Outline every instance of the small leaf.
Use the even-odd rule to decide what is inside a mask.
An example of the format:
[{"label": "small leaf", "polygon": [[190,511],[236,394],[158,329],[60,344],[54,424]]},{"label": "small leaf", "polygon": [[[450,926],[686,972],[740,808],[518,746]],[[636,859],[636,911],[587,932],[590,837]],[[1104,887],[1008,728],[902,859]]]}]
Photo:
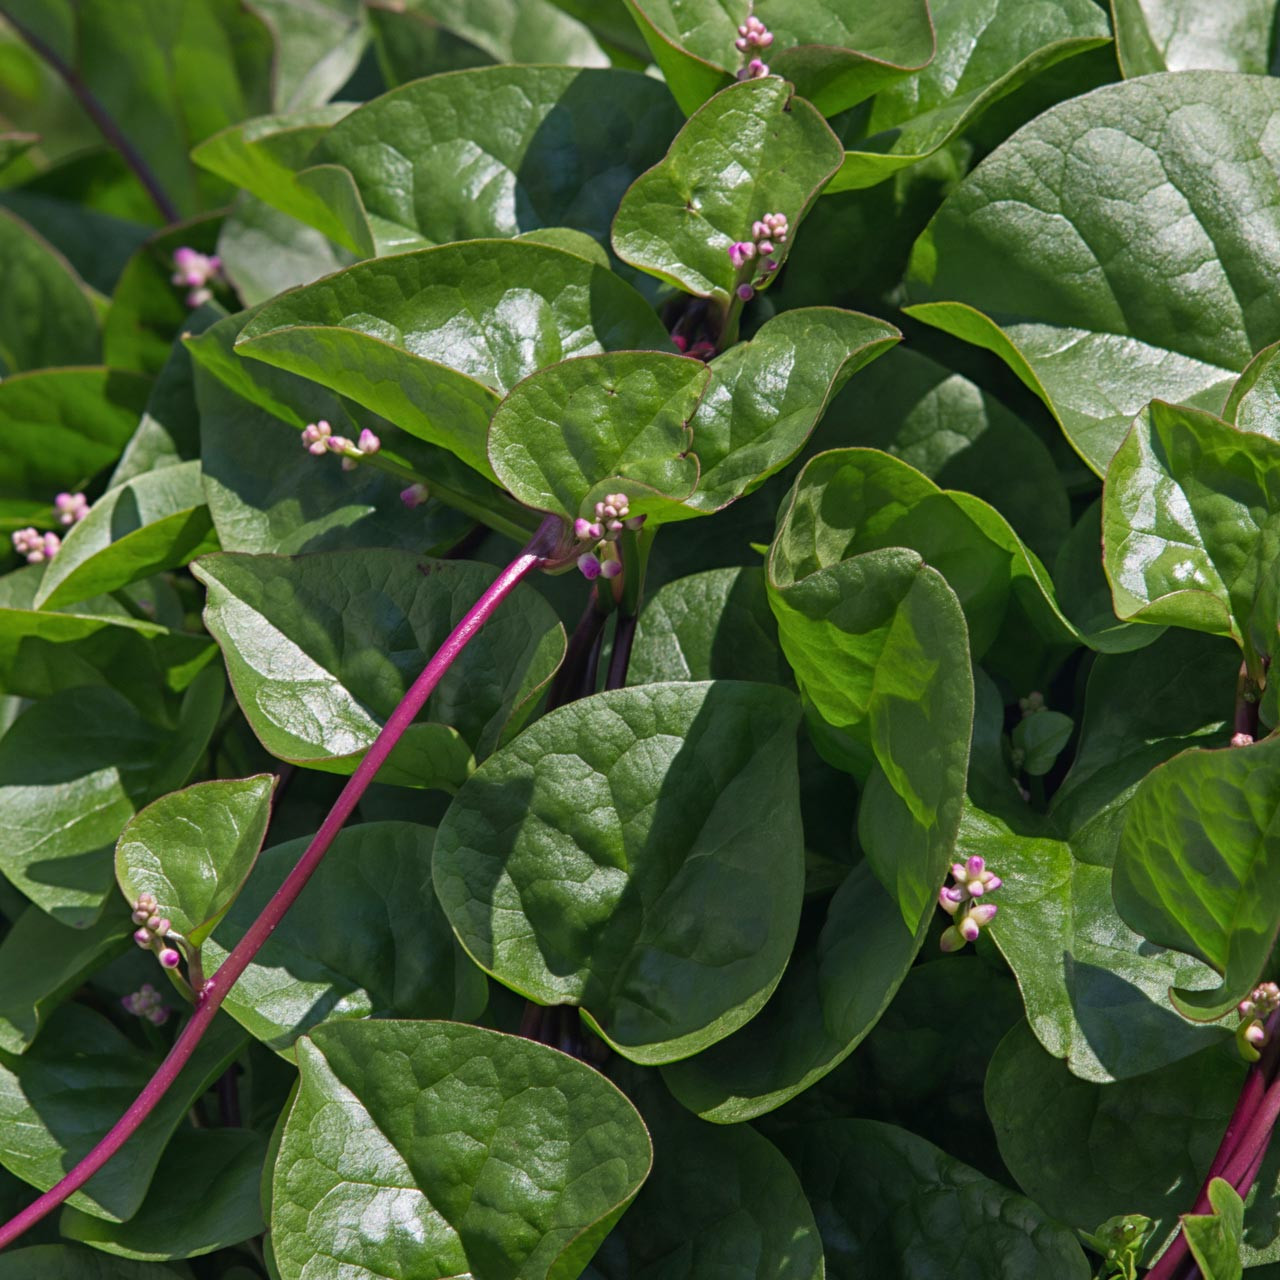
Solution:
[{"label": "small leaf", "polygon": [[1241,1280],[1243,1270],[1240,1254],[1243,1230],[1244,1209],[1242,1200],[1231,1184],[1219,1177],[1209,1182],[1208,1195],[1213,1212],[1208,1215],[1185,1215],[1183,1226],[1192,1253],[1205,1280]]},{"label": "small leaf", "polygon": [[669,1062],[702,1050],[751,1019],[776,986],[794,941],[803,887],[803,859],[793,739],[800,712],[793,695],[778,687],[723,681],[704,684],[649,685],[586,697],[547,714],[496,754],[461,789],[439,827],[433,869],[437,894],[464,947],[484,970],[535,1001],[579,1005],[594,1026],[626,1057],[641,1063]]},{"label": "small leaf", "polygon": [[200,946],[237,896],[254,865],[266,833],[276,776],[264,774],[251,778],[202,782],[158,799],[129,820],[118,841],[115,856],[117,882],[128,903],[135,904],[144,893],[154,896],[160,915],[169,918],[175,931],[196,947]]},{"label": "small leaf", "polygon": [[[405,1017],[474,1019],[483,1008],[487,989],[484,978],[459,949],[430,887],[433,829],[407,823],[379,822],[345,829],[308,883],[307,891],[269,938],[227,996],[224,1009],[255,1037],[290,1058],[295,1039],[321,1023],[339,1019]],[[206,969],[213,971],[246,932],[310,842],[305,837],[264,850],[244,890],[205,945]]]},{"label": "small leaf", "polygon": [[1022,753],[1022,767],[1029,776],[1039,777],[1049,772],[1074,731],[1074,720],[1059,712],[1044,709],[1023,719],[1015,726],[1011,736],[1013,748]]},{"label": "small leaf", "polygon": [[[337,773],[351,773],[423,666],[495,577],[492,568],[463,562],[426,561],[410,553],[387,550],[322,553],[296,558],[223,554],[203,558],[192,570],[209,589],[204,620],[223,651],[238,701],[263,745],[279,758]],[[523,588],[481,632],[441,680],[418,721],[411,725],[381,772],[382,780],[412,786],[457,787],[469,775],[476,759],[494,750],[510,722],[518,724],[563,657],[565,637],[549,606],[531,588]]]},{"label": "small leaf", "polygon": [[[794,96],[791,86],[774,76],[734,85],[697,110],[677,136],[664,159],[636,180],[621,201],[613,226],[613,246],[621,259],[687,292],[727,304],[739,277],[727,254],[731,243],[749,238],[753,223],[770,211],[786,215],[791,232],[774,257],[784,262],[798,227],[817,194],[838,167],[843,154],[838,141],[812,104]],[[706,175],[730,164],[733,182],[711,182]]]},{"label": "small leaf", "polygon": [[47,568],[35,601],[37,608],[54,607],[118,589],[167,569],[180,567],[218,545],[201,484],[200,463],[192,461],[150,472],[109,491],[94,503],[88,515],[68,532],[61,549]]},{"label": "small leaf", "polygon": [[300,1086],[284,1123],[271,1184],[271,1241],[281,1280],[302,1280],[321,1251],[354,1280],[392,1275],[410,1255],[417,1280],[477,1275],[493,1280],[564,1280],[578,1275],[651,1168],[651,1146],[641,1119],[623,1095],[589,1067],[542,1045],[484,1029],[440,1022],[334,1023],[299,1041]]},{"label": "small leaf", "polygon": [[1222,975],[1222,985],[1214,990],[1175,989],[1169,994],[1184,1015],[1208,1022],[1222,1016],[1247,994],[1263,973],[1280,927],[1280,875],[1275,868],[1280,851],[1277,811],[1280,806],[1280,738],[1271,738],[1248,747],[1219,750],[1191,749],[1151,771],[1131,799],[1114,871],[1113,892],[1117,908],[1126,922],[1150,941],[1197,957]]},{"label": "small leaf", "polygon": [[1274,440],[1280,439],[1280,341],[1261,350],[1246,367],[1233,386],[1222,413],[1223,419],[1246,431],[1264,435]]}]

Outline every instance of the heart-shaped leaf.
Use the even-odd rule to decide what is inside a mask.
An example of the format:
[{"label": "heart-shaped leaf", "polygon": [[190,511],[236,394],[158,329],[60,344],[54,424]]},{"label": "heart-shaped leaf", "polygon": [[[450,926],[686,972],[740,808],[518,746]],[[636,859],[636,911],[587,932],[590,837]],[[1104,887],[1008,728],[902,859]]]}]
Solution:
[{"label": "heart-shaped leaf", "polygon": [[433,870],[438,896],[464,947],[492,976],[541,1003],[574,1003],[622,1054],[641,1063],[668,1062],[698,1052],[751,1019],[777,984],[795,937],[803,885],[803,856],[794,750],[799,711],[794,695],[779,687],[723,681],[703,684],[651,685],[599,694],[557,709],[535,723],[479,769],[457,795],[439,828]]},{"label": "heart-shaped leaf", "polygon": [[1049,109],[992,154],[949,197],[915,246],[911,263],[912,295],[923,302],[908,313],[999,355],[1054,414],[1077,452],[1102,475],[1133,416],[1154,396],[1220,410],[1231,382],[1257,349],[1280,338],[1280,306],[1266,285],[1280,269],[1280,224],[1270,205],[1271,155],[1274,120],[1280,112],[1280,85],[1263,77],[1189,71],[1109,86]]},{"label": "heart-shaped leaf", "polygon": [[412,434],[450,450],[483,474],[491,475],[484,444],[490,418],[503,392],[537,369],[572,356],[621,349],[670,349],[664,329],[641,296],[610,272],[574,254],[529,242],[491,240],[459,243],[363,263],[268,303],[243,331],[236,350],[321,383],[384,416]]},{"label": "heart-shaped leaf", "polygon": [[[805,212],[840,164],[843,152],[834,134],[811,104],[795,96],[790,85],[774,76],[733,85],[698,110],[677,135],[664,159],[636,180],[622,199],[613,226],[613,247],[621,259],[689,293],[727,305],[739,276],[728,255],[730,244],[750,238],[753,223],[771,211],[784,214],[791,229],[786,242],[777,246],[776,260],[783,261]],[[729,164],[732,182],[708,182],[705,175]]]},{"label": "heart-shaped leaf", "polygon": [[[292,1056],[294,1040],[320,1023],[338,1019],[405,1017],[476,1018],[484,1007],[487,983],[458,947],[431,888],[432,828],[406,823],[381,822],[358,825],[339,834],[330,853],[309,881],[307,891],[270,937],[228,995],[224,1007],[251,1034],[285,1056]],[[205,946],[206,968],[213,970],[246,932],[303,852],[307,838],[278,845],[264,851],[246,887]]]},{"label": "heart-shaped leaf", "polygon": [[175,931],[196,947],[200,946],[237,896],[255,864],[269,821],[276,778],[268,773],[251,778],[202,782],[158,799],[134,816],[126,825],[116,846],[116,878],[122,892],[131,906],[145,893],[156,898],[159,914],[170,919]]},{"label": "heart-shaped leaf", "polygon": [[[351,773],[422,667],[496,576],[489,567],[461,562],[426,561],[407,552],[373,550],[284,557],[225,554],[203,558],[192,570],[208,589],[205,622],[221,646],[239,703],[259,739],[276,757],[332,772]],[[412,786],[453,788],[461,784],[479,758],[494,750],[507,727],[532,711],[532,701],[560,663],[565,645],[563,629],[542,597],[525,588],[489,623],[443,677],[418,720],[409,727],[382,772],[381,779]]]},{"label": "heart-shaped leaf", "polygon": [[298,1042],[300,1085],[282,1129],[271,1187],[271,1241],[281,1280],[302,1280],[321,1251],[354,1280],[392,1275],[407,1255],[419,1280],[478,1275],[490,1280],[568,1280],[578,1274],[645,1179],[653,1157],[644,1124],[624,1095],[589,1067],[541,1044],[475,1027],[439,1022],[331,1023]]},{"label": "heart-shaped leaf", "polygon": [[1168,71],[1214,69],[1264,75],[1272,71],[1269,58],[1276,10],[1271,0],[1235,0],[1227,5],[1210,0],[1110,0],[1116,38],[1116,54],[1122,74],[1128,78]]},{"label": "heart-shaped leaf", "polygon": [[1152,942],[1194,955],[1222,975],[1222,985],[1212,990],[1173,989],[1170,996],[1183,1014],[1207,1022],[1222,1016],[1247,994],[1263,973],[1280,928],[1280,875],[1276,868],[1280,850],[1280,738],[1271,738],[1248,747],[1219,750],[1191,749],[1151,771],[1130,800],[1114,871],[1113,892],[1118,910],[1128,924]]}]

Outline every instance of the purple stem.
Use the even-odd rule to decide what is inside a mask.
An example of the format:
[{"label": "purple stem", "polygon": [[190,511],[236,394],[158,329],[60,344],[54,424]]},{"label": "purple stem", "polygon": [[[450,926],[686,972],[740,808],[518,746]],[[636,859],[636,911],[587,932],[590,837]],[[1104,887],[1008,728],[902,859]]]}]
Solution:
[{"label": "purple stem", "polygon": [[628,668],[637,626],[637,616],[633,613],[619,612],[616,622],[612,649],[605,687],[608,690],[620,689],[626,686]]},{"label": "purple stem", "polygon": [[557,517],[547,517],[520,555],[508,565],[454,629],[399,703],[349,780],[302,856],[257,918],[198,995],[196,1008],[153,1077],[109,1133],[58,1183],[0,1228],[0,1248],[5,1248],[84,1185],[125,1144],[166,1093],[193,1052],[227,994],[297,898],[374,777],[454,660],[521,580],[555,552],[561,524]]}]

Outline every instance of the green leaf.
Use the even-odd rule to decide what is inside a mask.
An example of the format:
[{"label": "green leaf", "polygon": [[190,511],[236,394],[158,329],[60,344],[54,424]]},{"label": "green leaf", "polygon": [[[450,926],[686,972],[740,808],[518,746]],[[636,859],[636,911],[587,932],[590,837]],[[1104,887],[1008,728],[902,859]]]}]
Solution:
[{"label": "green leaf", "polygon": [[1068,845],[1057,840],[1016,836],[997,819],[968,806],[957,843],[957,858],[982,855],[1005,883],[996,896],[998,913],[989,930],[1018,981],[1032,1030],[1050,1054],[1065,1059],[1073,1075],[1100,1082],[1130,1078],[1189,1055],[1224,1038],[1224,1032],[1185,1022],[1167,1003],[1167,992],[1172,985],[1200,988],[1213,984],[1213,975],[1204,965],[1176,952],[1165,952],[1128,928],[1112,903],[1110,870],[1077,861]]},{"label": "green leaf", "polygon": [[1222,975],[1222,985],[1214,990],[1173,989],[1169,995],[1183,1014],[1206,1022],[1218,1018],[1244,997],[1262,975],[1280,928],[1280,877],[1275,868],[1280,846],[1276,811],[1280,804],[1280,738],[1271,738],[1248,747],[1219,750],[1190,749],[1150,772],[1130,802],[1114,870],[1113,891],[1118,910],[1128,924],[1156,945],[1170,947],[1197,957]]},{"label": "green leaf", "polygon": [[[85,1155],[119,1118],[150,1078],[156,1064],[139,1055],[132,1042],[103,1017],[78,1004],[66,1004],[53,1014],[33,1047],[19,1058],[0,1051],[0,1117],[8,1133],[0,1164],[41,1191],[49,1189]],[[169,1140],[192,1106],[241,1050],[245,1036],[229,1019],[219,1018],[205,1035],[175,1083],[124,1146],[121,1152],[66,1202],[90,1214],[116,1223],[129,1219],[140,1208]]]},{"label": "green leaf", "polygon": [[[1219,411],[1232,381],[1257,349],[1280,338],[1280,306],[1266,285],[1280,267],[1280,240],[1271,206],[1271,122],[1280,110],[1280,85],[1271,79],[1214,72],[1187,72],[1114,84],[1049,109],[993,153],[951,194],[916,245],[911,261],[912,315],[999,355],[1054,414],[1076,451],[1102,475],[1134,415],[1155,395]],[[1240,210],[1259,210],[1243,222]]]},{"label": "green leaf", "polygon": [[484,475],[491,476],[484,446],[489,420],[503,392],[535,370],[571,356],[620,349],[669,349],[665,331],[641,296],[608,271],[573,254],[528,242],[472,241],[362,263],[268,304],[243,331],[236,350],[321,383],[391,420],[411,434],[452,451]]},{"label": "green leaf", "polygon": [[1214,1178],[1209,1185],[1208,1194],[1213,1213],[1208,1215],[1186,1215],[1183,1224],[1189,1246],[1205,1280],[1241,1280],[1243,1272],[1240,1255],[1243,1229],[1244,1204],[1232,1185],[1221,1178]]},{"label": "green leaf", "polygon": [[164,1176],[153,1182],[140,1208],[127,1222],[113,1223],[69,1207],[63,1209],[58,1226],[62,1235],[118,1257],[157,1261],[198,1256],[246,1241],[262,1233],[264,1221],[258,1190],[267,1143],[263,1136],[245,1129],[180,1129],[164,1152]]},{"label": "green leaf", "polygon": [[628,671],[629,683],[636,685],[669,681],[744,679],[791,685],[790,670],[780,652],[776,623],[769,608],[763,571],[758,566],[707,571],[667,583],[646,602],[641,612]]},{"label": "green leaf", "polygon": [[1110,32],[1106,17],[1091,0],[1057,0],[1029,5],[1025,0],[998,0],[995,5],[974,0],[934,0],[930,7],[936,26],[937,44],[944,54],[918,73],[884,88],[876,96],[860,137],[851,145],[847,134],[844,164],[826,190],[832,192],[867,187],[889,179],[896,171],[927,158],[965,131],[991,105],[1059,62],[1109,42]]},{"label": "green leaf", "polygon": [[81,928],[95,921],[112,888],[112,848],[125,823],[142,804],[184,782],[205,748],[221,708],[222,674],[212,669],[201,674],[188,691],[177,730],[158,731],[121,694],[110,688],[79,688],[55,694],[25,709],[0,739],[0,809],[5,813],[9,833],[0,852],[0,871],[17,888],[61,923]]},{"label": "green leaf", "polygon": [[79,930],[57,923],[38,907],[31,904],[14,920],[0,945],[0,1050],[17,1055],[27,1050],[54,1009],[83,982],[90,973],[115,956],[127,952],[129,923],[118,916],[104,916],[97,924]]},{"label": "green leaf", "polygon": [[171,1268],[143,1263],[124,1262],[104,1257],[91,1250],[60,1244],[47,1244],[7,1251],[0,1259],[0,1280],[182,1280],[180,1273]]},{"label": "green leaf", "polygon": [[275,37],[276,55],[273,80],[276,106],[281,109],[296,109],[326,103],[355,73],[368,40],[367,15],[359,0],[251,0],[250,8],[262,18]]},{"label": "green leaf", "polygon": [[[290,1058],[296,1038],[319,1024],[338,1019],[405,1017],[474,1019],[485,1005],[486,982],[457,946],[431,888],[432,827],[380,821],[340,832],[332,849],[308,883],[307,891],[269,938],[227,997],[224,1009],[261,1042]],[[244,935],[310,842],[306,837],[264,850],[246,886],[205,946],[206,966],[212,972]]]},{"label": "green leaf", "polygon": [[1258,658],[1275,650],[1279,603],[1272,583],[1280,521],[1280,442],[1241,431],[1207,413],[1154,401],[1135,421],[1109,468],[1103,503],[1104,563],[1120,618],[1176,625],[1233,638],[1243,649],[1252,670]]},{"label": "green leaf", "polygon": [[119,589],[164,570],[183,566],[196,556],[216,548],[217,542],[203,492],[199,462],[191,461],[143,474],[105,493],[93,506],[87,516],[69,531],[56,557],[49,563],[34,603],[40,608],[55,607]]},{"label": "green leaf", "polygon": [[1244,1067],[1238,1056],[1211,1049],[1132,1079],[1106,1085],[1081,1080],[1043,1049],[1025,1022],[1010,1030],[992,1057],[987,1077],[986,1100],[1002,1158],[1024,1192],[1060,1221],[1086,1230],[1119,1213],[1141,1213],[1155,1222],[1151,1254],[1177,1226],[1178,1214],[1185,1212],[1213,1157],[1243,1081]]},{"label": "green leaf", "polygon": [[47,366],[93,365],[102,358],[98,315],[88,289],[63,256],[26,223],[8,211],[0,207],[0,293],[6,300],[0,315],[0,377]]},{"label": "green leaf", "polygon": [[[678,134],[664,158],[634,182],[621,201],[613,226],[613,247],[621,259],[685,291],[727,305],[739,278],[727,252],[731,244],[749,237],[753,222],[769,211],[786,214],[791,231],[774,256],[781,263],[789,252],[800,222],[818,193],[838,167],[843,153],[835,136],[812,104],[795,96],[791,86],[776,76],[735,84],[699,109]],[[733,180],[713,183],[706,177],[728,165]]]},{"label": "green leaf", "polygon": [[1223,419],[1246,431],[1260,434],[1280,440],[1280,341],[1262,349],[1246,367],[1232,388],[1222,413]]},{"label": "green leaf", "polygon": [[6,130],[0,133],[0,171],[5,168],[39,141],[39,134]]},{"label": "green leaf", "polygon": [[658,521],[672,518],[674,507],[691,496],[698,482],[698,460],[689,454],[693,441],[692,418],[711,377],[702,361],[656,352],[623,352],[564,361],[533,374],[512,390],[495,413],[489,433],[489,457],[497,479],[524,504],[572,518],[591,515],[595,502],[618,487],[629,493],[632,511]]},{"label": "green leaf", "polygon": [[663,1074],[674,1095],[689,1109],[718,1124],[736,1124],[775,1109],[812,1086],[846,1059],[871,1031],[892,1000],[919,950],[929,918],[913,933],[905,927],[898,907],[863,863],[849,874],[831,900],[821,932],[797,947],[773,996],[754,1020],[728,1038],[692,1058],[665,1067]]},{"label": "green leaf", "polygon": [[157,800],[133,817],[124,828],[115,849],[116,878],[122,893],[131,905],[147,892],[157,900],[158,910],[189,943],[199,948],[235,899],[254,866],[269,822],[276,777],[268,773],[249,778],[201,782]]},{"label": "green leaf", "polygon": [[1011,737],[1013,749],[1021,753],[1022,767],[1027,774],[1033,777],[1041,777],[1051,770],[1074,730],[1074,720],[1059,712],[1044,709],[1025,717],[1014,727]]},{"label": "green leaf", "polygon": [[893,81],[928,64],[936,52],[933,26],[926,0],[871,0],[852,9],[836,0],[817,0],[799,6],[786,0],[761,0],[752,6],[743,0],[684,0],[626,0],[649,48],[682,107],[688,114],[727,83],[747,59],[734,47],[738,26],[752,12],[774,33],[775,41],[765,56],[773,71],[795,82],[801,94],[830,116],[857,104]]},{"label": "green leaf", "polygon": [[793,740],[800,713],[793,694],[777,687],[725,681],[701,684],[650,685],[598,694],[557,709],[532,725],[478,770],[457,795],[439,828],[433,870],[438,896],[463,945],[480,966],[510,987],[543,1004],[574,1003],[623,1056],[642,1063],[670,1062],[700,1051],[751,1019],[777,985],[795,937],[803,888],[803,852]]},{"label": "green leaf", "polygon": [[410,1255],[419,1280],[476,1274],[492,1280],[570,1280],[579,1273],[650,1171],[651,1147],[641,1119],[623,1095],[590,1068],[550,1048],[492,1031],[448,1023],[332,1023],[299,1042],[300,1086],[284,1125],[272,1182],[270,1223],[273,1252],[283,1280],[300,1280],[321,1251],[354,1280],[392,1275]]},{"label": "green leaf", "polygon": [[[496,576],[491,568],[464,562],[427,561],[408,552],[370,550],[326,553],[294,558],[224,554],[202,558],[192,570],[209,589],[204,621],[222,648],[238,701],[263,745],[276,757],[332,772],[351,773],[422,667]],[[518,725],[563,657],[565,637],[549,606],[532,589],[522,587],[450,668],[381,771],[383,782],[451,789],[461,784],[479,759],[494,749],[509,725]]]},{"label": "green leaf", "polygon": [[1211,69],[1265,75],[1271,72],[1270,57],[1275,16],[1275,0],[1110,0],[1116,36],[1116,54],[1122,74],[1128,78],[1168,71]]},{"label": "green leaf", "polygon": [[[368,211],[403,230],[438,244],[484,237],[507,238],[539,227],[577,228],[607,245],[610,224],[627,186],[660,159],[684,119],[662,83],[646,75],[624,70],[583,70],[567,66],[498,66],[417,80],[367,103],[329,131],[316,149],[315,159],[340,165],[351,171]],[[499,61],[562,62],[573,59],[532,57]],[[526,22],[535,8],[519,0],[520,21]],[[399,139],[393,155],[383,144],[389,135]],[[441,171],[451,174],[448,184],[437,180]],[[457,11],[453,1],[439,7]]]},{"label": "green leaf", "polygon": [[907,1131],[872,1121],[841,1120],[780,1131],[777,1140],[798,1171],[823,1235],[829,1270],[834,1277],[875,1276],[880,1280],[907,1280],[928,1275],[980,1275],[986,1280],[1023,1280],[1027,1277],[1052,1276],[1056,1280],[1089,1280],[1090,1268],[1072,1233],[1050,1221],[1035,1204],[1012,1192]]}]

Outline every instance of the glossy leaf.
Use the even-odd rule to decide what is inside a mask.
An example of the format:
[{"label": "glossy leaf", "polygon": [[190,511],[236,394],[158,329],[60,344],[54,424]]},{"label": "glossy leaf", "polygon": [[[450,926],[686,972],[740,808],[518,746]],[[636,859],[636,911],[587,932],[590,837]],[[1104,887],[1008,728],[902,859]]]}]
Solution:
[{"label": "glossy leaf", "polygon": [[[205,622],[221,646],[240,706],[265,747],[277,757],[338,773],[351,773],[422,667],[493,579],[490,568],[461,562],[430,562],[405,551],[330,552],[295,558],[224,554],[202,558],[193,571],[208,588]],[[563,657],[565,638],[548,605],[526,588],[488,624],[444,676],[418,721],[408,729],[382,772],[382,780],[415,786],[456,787],[468,776],[476,761],[496,748],[509,723],[518,724]]]},{"label": "glossy leaf", "polygon": [[830,1275],[841,1279],[869,1275],[895,1280],[928,1274],[979,1274],[986,1280],[1021,1280],[1029,1276],[1053,1276],[1057,1280],[1088,1280],[1091,1270],[1071,1231],[1050,1221],[1038,1206],[987,1178],[909,1132],[873,1121],[843,1121],[806,1126],[779,1134],[780,1145],[796,1167],[822,1232]]},{"label": "glossy leaf", "polygon": [[[625,70],[582,70],[566,66],[499,66],[418,80],[373,100],[327,132],[315,152],[316,161],[338,164],[351,171],[369,213],[436,244],[487,237],[510,237],[537,228],[570,226],[607,245],[611,220],[626,189],[637,176],[659,161],[684,119],[660,81]],[[512,17],[529,26],[534,6],[512,6]],[[522,57],[513,62],[565,62],[566,58]],[[393,154],[383,144],[389,135],[399,139]],[[441,169],[452,175],[448,185],[434,180]]]},{"label": "glossy leaf", "polygon": [[565,1280],[578,1274],[649,1172],[652,1151],[642,1121],[624,1096],[587,1066],[542,1045],[482,1029],[447,1023],[333,1023],[299,1042],[300,1086],[283,1128],[272,1182],[270,1222],[275,1260],[283,1280],[300,1280],[321,1250],[355,1280],[389,1274],[410,1251],[415,1275],[425,1280],[474,1274],[497,1280]]},{"label": "glossy leaf", "polygon": [[1211,69],[1265,75],[1269,73],[1275,11],[1273,0],[1110,0],[1119,65],[1126,78],[1168,71]]},{"label": "glossy leaf", "polygon": [[200,465],[193,461],[149,472],[108,491],[93,506],[88,515],[68,532],[60,551],[47,568],[35,601],[37,607],[57,607],[124,587],[164,570],[181,567],[197,556],[218,546],[202,488]]},{"label": "glossy leaf", "polygon": [[92,1245],[95,1249],[119,1257],[155,1261],[198,1256],[252,1239],[264,1230],[259,1187],[267,1143],[262,1136],[245,1128],[180,1129],[164,1152],[163,1176],[154,1180],[139,1210],[127,1222],[113,1223],[72,1208],[64,1208],[58,1226],[63,1237]]},{"label": "glossy leaf", "polygon": [[252,869],[266,833],[276,778],[268,773],[251,778],[202,782],[157,800],[130,819],[121,834],[115,851],[117,883],[130,905],[146,893],[156,898],[159,913],[171,920],[174,930],[196,947],[202,944],[239,892]]},{"label": "glossy leaf", "polygon": [[654,520],[671,519],[675,505],[691,496],[698,482],[698,460],[689,454],[693,440],[692,418],[711,377],[702,361],[658,353],[626,352],[568,360],[531,375],[512,390],[494,415],[489,437],[489,456],[494,474],[522,503],[568,517],[591,516],[595,502],[619,488],[629,494],[633,511]]},{"label": "glossy leaf", "polygon": [[439,828],[433,870],[440,902],[468,953],[498,980],[542,1004],[574,1003],[622,1054],[641,1063],[669,1062],[702,1050],[751,1019],[777,985],[795,936],[803,884],[803,858],[794,751],[799,710],[793,695],[778,687],[726,681],[702,684],[649,685],[582,698],[543,717],[482,766],[459,793]]},{"label": "glossy leaf", "polygon": [[[1256,159],[1271,152],[1270,122],[1280,110],[1280,86],[1273,80],[1214,72],[1191,72],[1112,85],[1048,110],[996,151],[950,196],[917,243],[910,263],[915,317],[998,354],[1055,415],[1077,452],[1101,475],[1133,417],[1154,395],[1219,411],[1231,383],[1256,350],[1280,337],[1280,310],[1262,283],[1275,275],[1280,239],[1272,229],[1270,164]],[[1260,210],[1247,230],[1238,215],[1243,209]]]},{"label": "glossy leaf", "polygon": [[[69,1004],[56,1011],[31,1049],[20,1058],[0,1052],[0,1115],[8,1135],[0,1160],[6,1169],[41,1190],[47,1190],[78,1162],[116,1121],[150,1077],[156,1064],[140,1057],[130,1041],[102,1016],[78,1004]],[[122,1150],[122,1158],[109,1163],[66,1203],[112,1222],[126,1221],[140,1208],[172,1134],[193,1105],[240,1050],[245,1038],[229,1019],[220,1018],[202,1040],[176,1082]]]},{"label": "glossy leaf", "polygon": [[[349,828],[338,836],[332,851],[309,882],[305,896],[277,928],[229,994],[223,1008],[255,1037],[291,1058],[295,1039],[316,1026],[338,1019],[405,1017],[475,1019],[485,1004],[485,980],[457,946],[430,886],[432,828],[384,821]],[[245,888],[205,946],[206,967],[213,970],[242,937],[309,843],[303,838],[266,849]]]},{"label": "glossy leaf", "polygon": [[1175,1004],[1189,1016],[1207,1021],[1220,1017],[1244,997],[1262,975],[1280,928],[1280,879],[1274,865],[1280,848],[1274,826],[1280,789],[1280,737],[1243,748],[1187,751],[1150,772],[1131,800],[1115,866],[1113,888],[1116,905],[1125,920],[1152,942],[1197,957],[1222,975],[1222,986],[1211,990],[1178,988],[1170,992]]},{"label": "glossy leaf", "polygon": [[287,110],[326,103],[356,71],[368,37],[366,14],[359,0],[252,0],[251,8],[262,17],[274,36],[277,53],[273,79],[276,108]]},{"label": "glossy leaf", "polygon": [[1213,973],[1191,957],[1157,948],[1129,928],[1112,905],[1110,870],[1077,861],[1068,845],[1051,839],[1014,836],[1000,821],[968,808],[957,847],[965,856],[983,855],[1005,882],[997,897],[998,913],[990,932],[1018,980],[1032,1030],[1050,1054],[1064,1059],[1074,1075],[1100,1082],[1129,1078],[1156,1069],[1221,1040],[1224,1033],[1187,1022],[1168,1006],[1168,990],[1173,985],[1198,989],[1213,985]]},{"label": "glossy leaf", "polygon": [[[731,244],[749,237],[753,222],[768,212],[785,213],[792,233],[774,256],[781,263],[791,248],[797,227],[821,188],[836,170],[843,154],[836,137],[810,103],[794,96],[792,87],[776,76],[735,84],[699,109],[684,126],[661,161],[635,181],[621,201],[613,226],[614,251],[625,261],[689,293],[727,303],[739,277],[727,254]],[[728,168],[732,180],[712,184],[705,179],[708,169]]]},{"label": "glossy leaf", "polygon": [[1222,414],[1224,419],[1246,431],[1261,434],[1273,439],[1280,439],[1280,343],[1273,343],[1258,353],[1241,374],[1232,388]]},{"label": "glossy leaf", "polygon": [[991,105],[1062,60],[1105,44],[1111,35],[1105,16],[1091,0],[1054,0],[1030,4],[1023,0],[1004,0],[993,5],[972,0],[932,0],[930,7],[942,56],[920,71],[883,89],[875,98],[861,137],[851,143],[847,135],[845,162],[826,190],[832,192],[867,187],[890,178],[896,171],[927,158],[962,133]]},{"label": "glossy leaf", "polygon": [[474,241],[364,263],[287,295],[265,307],[243,331],[237,350],[329,386],[423,439],[451,450],[483,474],[490,475],[484,443],[489,421],[502,393],[536,369],[572,356],[625,348],[668,348],[665,332],[641,296],[607,271],[573,254],[528,242]]}]

